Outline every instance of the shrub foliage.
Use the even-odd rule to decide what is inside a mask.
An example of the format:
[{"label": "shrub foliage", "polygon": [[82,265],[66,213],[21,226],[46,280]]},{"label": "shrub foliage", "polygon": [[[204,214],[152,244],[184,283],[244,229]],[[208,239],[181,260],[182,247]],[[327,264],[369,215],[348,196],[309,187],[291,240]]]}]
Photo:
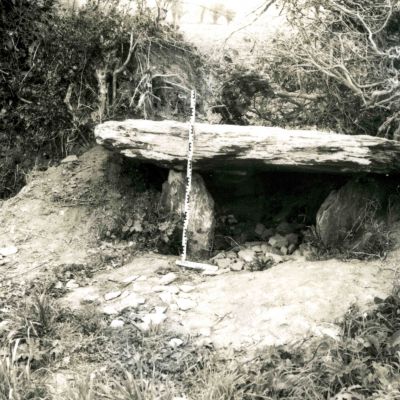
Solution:
[{"label": "shrub foliage", "polygon": [[[235,123],[260,123],[291,127],[315,127],[347,134],[371,134],[393,139],[400,139],[399,77],[400,61],[399,41],[400,37],[400,2],[396,0],[267,0],[265,4],[265,11],[273,5],[277,6],[286,18],[286,23],[278,33],[266,40],[262,54],[249,66],[246,81],[247,87],[257,87],[261,81],[265,83],[263,89],[244,92],[246,107],[241,109],[242,114]],[[244,75],[237,65],[232,64],[228,75],[229,87],[243,87]],[[222,93],[221,101],[234,116],[238,109],[224,95],[226,91]],[[224,121],[230,120],[222,113]]]},{"label": "shrub foliage", "polygon": [[92,142],[93,125],[108,118],[155,117],[157,107],[168,105],[171,109],[178,106],[170,100],[182,99],[185,88],[177,77],[169,75],[155,67],[154,55],[173,48],[175,52],[191,51],[181,38],[171,27],[159,23],[156,12],[142,5],[132,14],[118,6],[118,1],[93,1],[78,10],[61,10],[56,0],[4,0],[0,6],[0,197],[12,196],[24,183],[24,176],[35,163],[41,165],[70,153],[75,147]]}]

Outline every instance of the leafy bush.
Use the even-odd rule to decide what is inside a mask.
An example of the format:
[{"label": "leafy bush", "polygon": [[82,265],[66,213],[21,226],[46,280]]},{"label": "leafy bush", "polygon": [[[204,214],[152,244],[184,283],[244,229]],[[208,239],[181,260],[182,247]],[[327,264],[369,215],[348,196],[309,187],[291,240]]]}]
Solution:
[{"label": "leafy bush", "polygon": [[[368,0],[360,2],[349,0],[265,0],[265,10],[275,4],[286,18],[286,25],[272,37],[265,40],[264,48],[256,61],[245,67],[248,76],[255,72],[259,75],[254,82],[263,82],[268,91],[263,90],[247,93],[240,119],[283,127],[315,127],[347,134],[369,134],[394,139],[400,139],[399,77],[400,53],[398,44],[400,37],[400,1]],[[230,62],[227,82],[234,81],[240,86],[240,69],[244,68]],[[222,97],[221,101],[229,110],[230,106]]]},{"label": "leafy bush", "polygon": [[[61,158],[82,146],[93,142],[93,125],[108,118],[155,117],[164,110],[185,113],[188,108],[182,96],[186,89],[181,80],[163,69],[160,53],[167,57],[171,49],[176,53],[190,54],[191,49],[176,32],[166,25],[160,25],[154,13],[146,7],[142,7],[134,14],[127,13],[117,7],[117,2],[90,2],[84,7],[75,12],[61,12],[55,7],[56,0],[26,0],[12,1],[6,0],[0,8],[0,199],[17,192],[24,183],[25,175],[33,165],[46,167],[50,161]],[[200,58],[191,53],[194,64]]]}]

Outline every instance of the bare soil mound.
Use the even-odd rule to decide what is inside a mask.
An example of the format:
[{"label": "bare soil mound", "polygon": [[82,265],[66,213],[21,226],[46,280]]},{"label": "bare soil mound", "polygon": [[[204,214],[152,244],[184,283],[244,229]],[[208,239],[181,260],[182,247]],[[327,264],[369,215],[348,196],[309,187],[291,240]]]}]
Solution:
[{"label": "bare soil mound", "polygon": [[63,264],[81,264],[100,261],[97,250],[99,241],[118,217],[133,195],[126,187],[123,196],[120,192],[120,165],[107,151],[100,147],[94,147],[76,160],[63,163],[44,172],[36,172],[32,174],[27,185],[14,197],[4,202],[0,208],[0,248],[15,248],[16,253],[8,255],[0,260],[3,279],[14,277],[26,278],[41,270],[50,269]]}]

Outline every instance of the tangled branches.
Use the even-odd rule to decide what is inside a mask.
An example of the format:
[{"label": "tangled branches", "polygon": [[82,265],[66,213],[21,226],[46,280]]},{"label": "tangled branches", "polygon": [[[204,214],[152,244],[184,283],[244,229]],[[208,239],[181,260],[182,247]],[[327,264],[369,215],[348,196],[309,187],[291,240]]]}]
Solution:
[{"label": "tangled branches", "polygon": [[[318,106],[316,102],[310,105],[312,110],[318,110],[327,127],[337,129],[349,133],[367,133],[396,139],[400,138],[400,85],[399,80],[400,58],[400,2],[396,0],[288,0],[274,3],[281,4],[292,31],[283,38],[275,38],[273,50],[266,60],[272,65],[285,63],[288,73],[281,73],[276,83],[291,92],[319,93]],[[273,73],[271,68],[266,67],[269,74]]]}]

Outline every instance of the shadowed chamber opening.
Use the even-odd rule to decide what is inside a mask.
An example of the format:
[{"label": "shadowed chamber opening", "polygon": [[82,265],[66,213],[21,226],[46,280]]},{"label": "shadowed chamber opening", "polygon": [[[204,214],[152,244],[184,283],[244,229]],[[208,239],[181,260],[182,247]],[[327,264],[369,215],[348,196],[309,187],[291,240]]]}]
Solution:
[{"label": "shadowed chamber opening", "polygon": [[338,189],[349,180],[349,176],[339,175],[291,172],[258,172],[250,170],[242,171],[219,170],[203,176],[206,182],[207,187],[214,199],[216,211],[216,232],[214,246],[214,250],[226,249],[249,242],[261,241],[266,242],[276,234],[285,235],[293,233],[298,234],[301,243],[304,229],[314,224],[317,212],[323,202],[332,190]]}]

